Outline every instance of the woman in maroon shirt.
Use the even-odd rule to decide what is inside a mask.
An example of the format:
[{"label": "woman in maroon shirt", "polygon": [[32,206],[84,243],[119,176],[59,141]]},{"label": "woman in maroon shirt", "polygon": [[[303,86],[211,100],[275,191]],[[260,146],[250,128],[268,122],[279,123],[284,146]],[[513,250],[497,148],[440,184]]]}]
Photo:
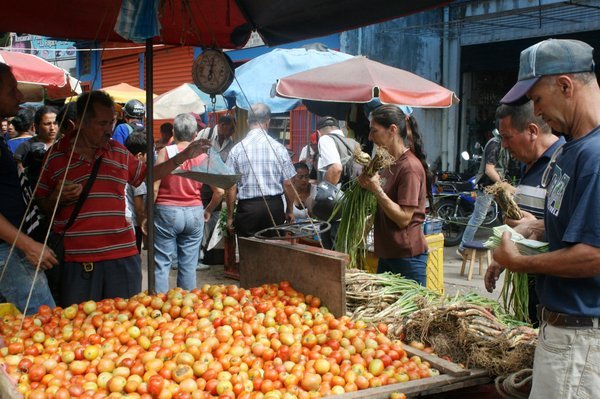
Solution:
[{"label": "woman in maroon shirt", "polygon": [[371,112],[369,140],[373,141],[377,146],[385,148],[396,160],[392,166],[382,170],[372,178],[362,174],[358,180],[361,186],[375,194],[377,201],[377,209],[375,217],[374,234],[375,253],[379,258],[377,273],[389,271],[417,281],[422,285],[426,285],[426,268],[428,256],[427,243],[421,227],[425,218],[425,206],[427,197],[430,193],[431,181],[431,174],[426,163],[423,145],[416,121],[412,116],[404,114],[401,109],[393,105],[384,105]]}]

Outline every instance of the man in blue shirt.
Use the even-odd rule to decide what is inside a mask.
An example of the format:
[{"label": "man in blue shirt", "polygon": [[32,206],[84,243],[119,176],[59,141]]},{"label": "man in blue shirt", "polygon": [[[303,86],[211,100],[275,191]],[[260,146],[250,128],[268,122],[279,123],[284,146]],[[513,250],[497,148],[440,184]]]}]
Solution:
[{"label": "man in blue shirt", "polygon": [[[519,220],[507,219],[506,223],[518,230],[527,234],[530,227],[530,222],[543,219],[546,193],[546,189],[541,186],[543,173],[555,151],[565,143],[564,137],[555,136],[546,122],[540,117],[534,115],[532,101],[523,104],[514,106],[503,104],[496,109],[496,119],[499,124],[499,132],[502,146],[509,151],[513,158],[519,161],[524,165],[522,177],[520,183],[516,188],[514,199],[522,211],[523,218]],[[537,306],[539,302],[535,290],[535,275],[529,274],[529,318],[532,324],[537,328]],[[488,291],[492,292],[503,268],[495,262],[492,262],[485,275],[485,286]]]},{"label": "man in blue shirt", "polygon": [[542,186],[546,186],[547,194],[544,225],[550,252],[533,256],[521,256],[507,232],[503,237],[501,245],[494,253],[494,260],[514,272],[536,273],[536,288],[540,301],[540,333],[535,355],[531,398],[551,398],[596,397],[600,391],[600,374],[598,370],[598,343],[600,339],[600,212],[597,207],[600,195],[600,90],[594,70],[593,48],[581,41],[549,39],[531,46],[521,53],[518,81],[502,100],[503,103],[515,104],[532,99],[535,114],[541,116],[554,131],[570,136],[571,140],[555,153],[542,177]]},{"label": "man in blue shirt", "polygon": [[112,139],[124,145],[127,138],[133,131],[143,131],[144,129],[143,119],[145,115],[145,106],[141,101],[133,99],[128,101],[125,105],[123,109],[125,120],[126,123],[122,123],[115,127]]}]

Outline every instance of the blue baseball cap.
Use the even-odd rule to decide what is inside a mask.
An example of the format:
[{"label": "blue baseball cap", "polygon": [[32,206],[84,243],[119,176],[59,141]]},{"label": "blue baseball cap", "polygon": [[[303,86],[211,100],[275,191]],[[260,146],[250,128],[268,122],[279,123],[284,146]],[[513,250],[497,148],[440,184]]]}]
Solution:
[{"label": "blue baseball cap", "polygon": [[505,96],[501,99],[500,103],[515,105],[522,104],[528,101],[526,94],[537,82],[542,76],[584,72],[594,72],[593,48],[586,43],[577,40],[555,39],[548,39],[531,46],[520,53],[520,61],[518,81]]}]

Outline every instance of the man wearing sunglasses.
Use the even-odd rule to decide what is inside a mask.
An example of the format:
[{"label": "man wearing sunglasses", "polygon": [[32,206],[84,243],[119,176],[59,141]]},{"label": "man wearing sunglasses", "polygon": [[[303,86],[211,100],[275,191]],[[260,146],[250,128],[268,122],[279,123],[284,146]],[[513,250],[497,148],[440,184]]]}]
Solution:
[{"label": "man wearing sunglasses", "polygon": [[494,253],[494,259],[512,272],[536,273],[536,288],[541,305],[539,310],[540,326],[539,341],[535,354],[531,398],[554,398],[595,397],[600,390],[600,376],[598,372],[600,331],[600,210],[598,206],[600,194],[600,90],[594,70],[593,48],[581,41],[548,39],[534,45],[521,52],[518,82],[500,102],[514,105],[532,99],[535,114],[542,117],[554,131],[570,136],[571,140],[562,147],[560,155],[551,163],[552,175],[548,180],[545,213],[545,232],[550,249],[549,253],[530,256],[520,255],[507,232],[503,237],[502,244]]}]

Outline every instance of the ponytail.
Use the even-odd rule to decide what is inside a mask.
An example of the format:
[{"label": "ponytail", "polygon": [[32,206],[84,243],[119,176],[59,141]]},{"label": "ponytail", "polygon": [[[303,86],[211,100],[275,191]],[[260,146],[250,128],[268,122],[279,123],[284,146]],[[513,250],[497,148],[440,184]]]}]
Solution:
[{"label": "ponytail", "polygon": [[432,193],[433,175],[426,161],[426,155],[424,151],[424,147],[421,136],[418,129],[418,125],[416,119],[411,115],[407,115],[406,122],[407,137],[408,145],[411,150],[420,161],[424,169],[426,177],[426,184],[427,196],[431,208],[433,205],[433,198]]}]

